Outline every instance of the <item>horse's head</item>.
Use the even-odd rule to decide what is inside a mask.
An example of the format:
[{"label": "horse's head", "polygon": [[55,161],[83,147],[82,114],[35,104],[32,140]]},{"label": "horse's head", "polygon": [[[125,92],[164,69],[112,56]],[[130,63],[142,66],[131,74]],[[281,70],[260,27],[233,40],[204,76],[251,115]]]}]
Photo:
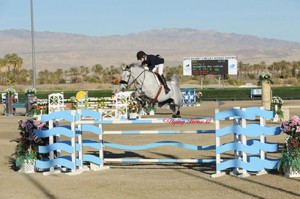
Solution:
[{"label": "horse's head", "polygon": [[138,77],[141,75],[144,70],[141,66],[141,64],[139,63],[133,63],[129,65],[124,65],[122,66],[123,72],[122,72],[120,84],[121,84],[121,90],[126,90],[133,82],[138,81]]},{"label": "horse's head", "polygon": [[123,65],[122,67],[123,71],[121,76],[120,87],[121,85],[121,90],[123,91],[127,90],[128,86],[130,85],[133,80],[131,77],[131,69],[130,71],[131,65]]}]

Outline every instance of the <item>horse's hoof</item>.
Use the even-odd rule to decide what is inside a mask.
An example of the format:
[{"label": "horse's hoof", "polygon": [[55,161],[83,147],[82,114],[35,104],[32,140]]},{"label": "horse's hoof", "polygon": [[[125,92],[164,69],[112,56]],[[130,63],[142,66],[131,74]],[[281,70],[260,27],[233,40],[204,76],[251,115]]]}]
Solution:
[{"label": "horse's hoof", "polygon": [[181,116],[179,115],[172,115],[172,118],[181,118]]}]

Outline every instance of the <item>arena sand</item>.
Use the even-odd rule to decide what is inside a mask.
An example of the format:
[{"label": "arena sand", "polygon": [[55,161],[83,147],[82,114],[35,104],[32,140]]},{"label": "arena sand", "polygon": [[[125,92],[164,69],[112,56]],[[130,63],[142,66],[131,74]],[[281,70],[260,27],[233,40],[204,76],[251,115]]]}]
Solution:
[{"label": "arena sand", "polygon": [[[14,159],[11,155],[14,151],[15,143],[9,141],[18,137],[18,121],[27,118],[24,116],[0,116],[0,198],[22,198],[26,199],[39,198],[63,199],[88,198],[126,199],[175,198],[190,199],[197,198],[274,198],[300,198],[300,178],[290,179],[277,172],[273,171],[266,175],[239,178],[235,176],[227,175],[217,178],[210,177],[215,171],[215,164],[209,164],[110,164],[110,169],[96,172],[90,171],[74,176],[68,176],[63,173],[51,176],[44,176],[39,172],[32,174],[23,174],[13,170]],[[196,152],[174,147],[162,147],[141,151],[126,151],[109,149],[105,147],[105,157],[126,157],[159,158],[214,158],[214,151]],[[143,144],[163,140],[173,140],[191,144],[204,145],[214,144],[214,136],[209,134],[201,135],[194,135],[189,135],[118,135],[105,135],[105,140],[118,143],[129,144]],[[252,106],[261,107],[261,101],[227,101],[219,107],[217,102],[203,102],[200,107],[183,107],[181,112],[183,117],[193,118],[198,117],[210,117],[214,116],[215,109],[226,110],[237,106],[244,108]],[[199,129],[215,129],[214,124],[161,125],[141,125],[138,129],[174,129],[194,130]],[[133,129],[132,125],[116,125],[105,128],[118,130]],[[283,143],[285,135],[281,135],[268,138],[268,140]],[[169,117],[169,111],[159,109],[156,117]],[[286,106],[300,105],[300,101],[284,101]],[[290,115],[300,115],[300,109],[290,109]],[[280,153],[267,154],[270,159],[280,157]],[[272,123],[269,125],[280,125],[280,123]],[[225,122],[225,126],[230,124]]]}]

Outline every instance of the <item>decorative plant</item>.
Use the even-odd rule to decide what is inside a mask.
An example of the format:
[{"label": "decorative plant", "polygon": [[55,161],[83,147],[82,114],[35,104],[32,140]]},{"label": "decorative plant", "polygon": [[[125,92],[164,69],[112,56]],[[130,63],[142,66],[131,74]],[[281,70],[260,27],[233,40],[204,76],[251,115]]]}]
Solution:
[{"label": "decorative plant", "polygon": [[77,104],[79,100],[74,96],[70,97],[70,99],[67,99],[67,102],[70,102],[72,106],[71,108],[72,110],[76,110],[77,108]]},{"label": "decorative plant", "polygon": [[148,106],[148,111],[151,112],[149,111],[154,111],[155,113],[156,109],[155,106],[155,102],[153,101],[151,101]]},{"label": "decorative plant", "polygon": [[271,79],[271,74],[267,73],[261,73],[259,76],[259,78],[258,85],[262,85],[263,82],[270,84],[273,84],[273,81]]},{"label": "decorative plant", "polygon": [[[271,105],[271,109],[277,112],[275,113],[281,118],[283,118],[283,110],[282,112],[281,108],[283,104],[283,100],[278,96],[273,96],[272,98]],[[277,105],[277,109],[276,111],[276,107]]]},{"label": "decorative plant", "polygon": [[25,89],[25,94],[34,94],[34,96],[37,92],[37,90],[35,88],[29,87]]},{"label": "decorative plant", "polygon": [[46,99],[40,99],[34,98],[31,104],[32,104],[32,106],[30,112],[33,114],[39,115],[40,114],[47,114],[48,112],[48,100]]},{"label": "decorative plant", "polygon": [[112,80],[112,84],[115,85],[119,85],[120,84],[120,80],[115,78],[115,79]]},{"label": "decorative plant", "polygon": [[20,131],[20,137],[15,139],[11,140],[12,142],[16,142],[17,144],[15,148],[15,152],[11,155],[15,156],[16,160],[16,167],[20,167],[24,161],[29,162],[33,161],[40,158],[40,156],[38,153],[38,147],[39,145],[43,145],[47,142],[37,137],[34,132],[34,129],[40,129],[44,127],[44,123],[36,123],[31,119],[24,120],[26,121],[21,120],[18,122],[19,126],[18,128]]},{"label": "decorative plant", "polygon": [[282,153],[282,157],[278,165],[278,170],[286,172],[290,169],[294,172],[296,171],[300,171],[300,118],[297,116],[292,116],[288,121],[284,121],[281,125],[282,131],[287,134],[285,141],[286,142],[283,148]]},{"label": "decorative plant", "polygon": [[107,99],[104,97],[99,97],[101,98],[96,98],[96,100],[92,100],[88,99],[88,102],[96,102],[98,107],[98,108],[102,109],[109,106],[108,102],[107,104]]},{"label": "decorative plant", "polygon": [[13,88],[7,88],[5,91],[6,94],[10,95],[14,95],[16,92],[17,91]]},{"label": "decorative plant", "polygon": [[128,102],[128,107],[129,113],[137,113],[139,109],[139,105],[137,101],[138,100],[135,100],[132,96]]}]

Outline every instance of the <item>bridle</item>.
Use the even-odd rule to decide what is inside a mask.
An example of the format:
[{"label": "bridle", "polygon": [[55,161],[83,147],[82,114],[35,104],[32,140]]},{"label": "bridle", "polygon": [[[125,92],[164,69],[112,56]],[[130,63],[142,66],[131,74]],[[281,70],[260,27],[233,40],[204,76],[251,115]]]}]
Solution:
[{"label": "bridle", "polygon": [[137,81],[138,78],[143,74],[144,74],[144,78],[143,83],[145,79],[145,71],[147,70],[143,70],[130,84],[129,86],[128,83],[131,77],[132,77],[131,66],[130,68],[126,67],[128,68],[124,69],[124,71],[128,71],[129,73],[128,77],[129,76],[127,81],[123,80],[120,81],[120,84],[126,84],[126,88],[128,88]]}]

